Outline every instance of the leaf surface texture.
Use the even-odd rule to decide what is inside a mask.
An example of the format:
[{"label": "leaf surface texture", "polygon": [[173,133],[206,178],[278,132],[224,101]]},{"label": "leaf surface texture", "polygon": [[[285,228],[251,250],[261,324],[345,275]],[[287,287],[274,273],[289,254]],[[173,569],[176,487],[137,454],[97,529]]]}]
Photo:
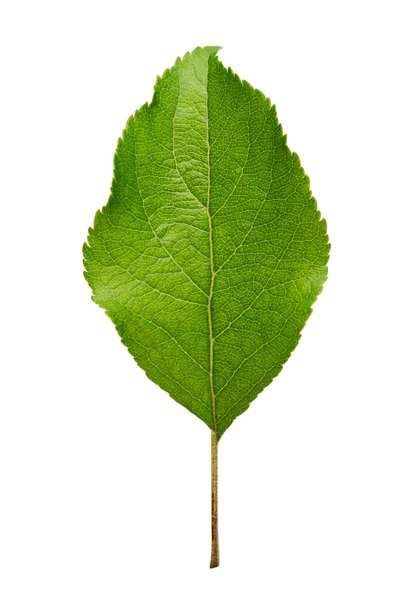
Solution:
[{"label": "leaf surface texture", "polygon": [[146,104],[130,118],[116,149],[111,196],[106,206],[98,212],[84,248],[86,277],[93,291],[93,299],[108,312],[130,353],[151,379],[221,436],[234,420],[277,375],[299,341],[301,331],[326,278],[329,248],[325,222],[320,216],[298,156],[289,150],[274,108],[265,96],[243,81],[217,59],[217,47],[196,48],[157,79],[152,103]]}]

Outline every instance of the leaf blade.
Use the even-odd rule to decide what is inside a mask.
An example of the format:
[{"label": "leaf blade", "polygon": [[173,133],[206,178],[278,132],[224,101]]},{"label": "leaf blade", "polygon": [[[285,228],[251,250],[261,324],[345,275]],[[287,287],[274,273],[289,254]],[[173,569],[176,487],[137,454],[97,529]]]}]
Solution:
[{"label": "leaf blade", "polygon": [[157,80],[153,101],[130,118],[116,153],[112,194],[106,207],[98,214],[84,250],[87,279],[93,289],[95,301],[104,308],[115,323],[123,342],[148,376],[220,435],[278,373],[299,341],[300,333],[325,280],[329,248],[325,222],[321,219],[297,154],[290,153],[274,108],[264,96],[228,70],[216,59],[217,47],[195,49]]}]

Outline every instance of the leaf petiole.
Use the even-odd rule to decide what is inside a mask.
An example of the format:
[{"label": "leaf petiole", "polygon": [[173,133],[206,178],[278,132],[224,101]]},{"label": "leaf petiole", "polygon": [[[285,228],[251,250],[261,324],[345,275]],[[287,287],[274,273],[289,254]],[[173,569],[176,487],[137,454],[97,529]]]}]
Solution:
[{"label": "leaf petiole", "polygon": [[212,540],[211,555],[210,568],[214,568],[219,566],[219,548],[218,525],[218,438],[215,431],[211,431],[211,522]]}]

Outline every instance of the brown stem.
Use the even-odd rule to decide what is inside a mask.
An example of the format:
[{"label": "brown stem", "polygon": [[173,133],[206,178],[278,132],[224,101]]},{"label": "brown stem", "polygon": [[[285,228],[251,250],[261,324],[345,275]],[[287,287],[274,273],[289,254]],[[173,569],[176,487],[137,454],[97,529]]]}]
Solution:
[{"label": "brown stem", "polygon": [[211,431],[211,519],[212,541],[211,557],[210,568],[214,568],[219,566],[219,548],[218,525],[218,440],[216,432]]}]

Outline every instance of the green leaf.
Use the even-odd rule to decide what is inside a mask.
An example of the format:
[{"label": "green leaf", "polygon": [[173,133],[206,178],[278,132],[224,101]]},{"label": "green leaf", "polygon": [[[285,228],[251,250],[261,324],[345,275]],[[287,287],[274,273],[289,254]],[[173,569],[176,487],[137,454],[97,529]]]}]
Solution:
[{"label": "green leaf", "polygon": [[326,278],[329,247],[325,221],[321,219],[298,156],[289,150],[274,108],[267,98],[221,64],[216,56],[218,47],[198,48],[180,60],[157,81],[152,102],[145,105],[129,119],[117,147],[114,162],[114,177],[109,202],[97,215],[84,248],[86,278],[92,288],[94,301],[107,311],[129,351],[151,379],[214,430],[217,439],[277,375],[299,341],[300,334]]}]

